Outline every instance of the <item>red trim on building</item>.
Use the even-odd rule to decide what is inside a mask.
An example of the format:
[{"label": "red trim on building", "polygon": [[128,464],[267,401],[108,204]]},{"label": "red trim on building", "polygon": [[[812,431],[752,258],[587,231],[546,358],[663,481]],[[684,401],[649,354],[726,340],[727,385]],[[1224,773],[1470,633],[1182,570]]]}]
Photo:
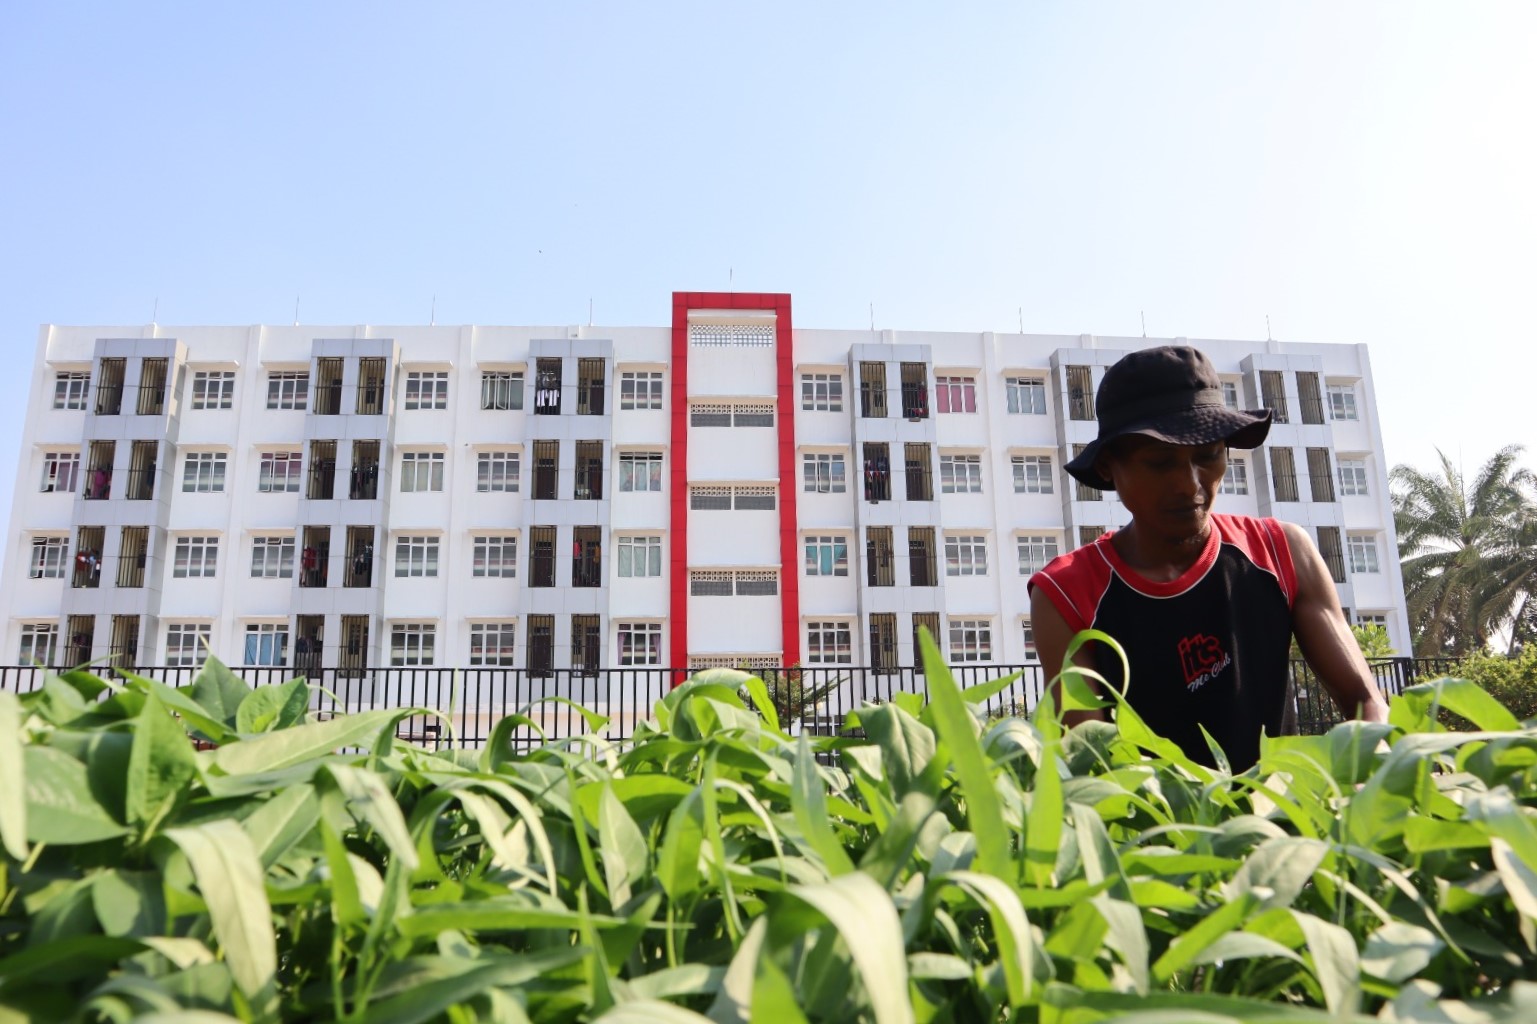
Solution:
[{"label": "red trim on building", "polygon": [[[687,319],[689,296],[675,291],[673,298],[671,379],[670,523],[669,556],[669,616],[666,626],[669,661],[673,666],[686,667],[688,663],[688,481],[687,477],[688,431],[688,394],[687,387],[688,355]],[[681,676],[674,680],[674,686],[686,677]]]}]

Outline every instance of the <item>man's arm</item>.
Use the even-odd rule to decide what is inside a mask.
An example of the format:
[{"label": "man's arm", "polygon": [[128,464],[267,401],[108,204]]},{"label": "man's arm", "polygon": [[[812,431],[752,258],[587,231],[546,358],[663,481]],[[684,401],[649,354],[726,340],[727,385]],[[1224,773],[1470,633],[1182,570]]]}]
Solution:
[{"label": "man's arm", "polygon": [[1292,611],[1293,629],[1302,653],[1342,714],[1348,719],[1360,718],[1366,721],[1386,722],[1388,709],[1344,617],[1332,577],[1312,538],[1302,527],[1292,523],[1283,523],[1297,579],[1297,592]]},{"label": "man's arm", "polygon": [[[1031,621],[1036,649],[1048,681],[1050,694],[1057,708],[1062,707],[1062,694],[1060,682],[1051,681],[1063,667],[1065,655],[1074,632],[1057,608],[1038,585],[1031,590]],[[1070,728],[1084,721],[1109,719],[1105,709],[1066,712],[1062,717],[1064,725]],[[1073,663],[1083,668],[1093,668],[1093,660],[1089,653],[1089,645],[1085,644],[1075,655]],[[1087,680],[1090,686],[1098,695],[1101,690],[1095,681]]]}]

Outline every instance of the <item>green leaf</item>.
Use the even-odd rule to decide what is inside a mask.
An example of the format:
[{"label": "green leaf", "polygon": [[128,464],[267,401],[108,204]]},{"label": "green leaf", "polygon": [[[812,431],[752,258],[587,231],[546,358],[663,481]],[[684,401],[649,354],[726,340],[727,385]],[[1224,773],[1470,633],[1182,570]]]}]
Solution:
[{"label": "green leaf", "polygon": [[129,822],[144,825],[155,821],[176,801],[197,773],[196,757],[186,733],[154,695],[150,695],[136,720],[128,765],[125,812]]},{"label": "green leaf", "polygon": [[238,708],[252,690],[250,686],[210,653],[199,673],[189,688],[189,696],[206,710],[207,714],[227,727],[235,727]]},{"label": "green leaf", "polygon": [[514,958],[499,958],[490,962],[467,960],[454,964],[437,965],[436,976],[422,977],[398,995],[372,1002],[357,1020],[359,1024],[419,1024],[439,1018],[449,1008],[468,1001],[486,990],[514,988],[580,960],[588,952],[580,947],[526,953]]},{"label": "green leaf", "polygon": [[698,890],[700,882],[699,858],[703,840],[703,802],[696,788],[676,806],[669,818],[663,836],[657,869],[658,878],[670,899],[678,902]]},{"label": "green leaf", "polygon": [[240,733],[247,734],[285,729],[301,724],[307,714],[310,696],[308,683],[301,677],[276,686],[262,686],[254,688],[242,699],[235,716],[235,727]]},{"label": "green leaf", "polygon": [[859,872],[850,872],[820,885],[790,887],[789,895],[807,905],[829,921],[842,937],[864,983],[876,1024],[912,1024],[914,1017],[908,994],[907,968],[901,923],[890,897],[874,880]]},{"label": "green leaf", "polygon": [[1416,685],[1405,689],[1390,705],[1389,723],[1409,731],[1426,731],[1433,720],[1432,709],[1438,706],[1466,718],[1481,730],[1505,732],[1520,730],[1520,723],[1511,712],[1471,680],[1447,678]]},{"label": "green leaf", "polygon": [[220,743],[236,737],[220,718],[214,716],[202,705],[185,694],[156,680],[119,669],[129,687],[147,695],[154,695],[170,710],[181,717],[184,721],[214,742]]},{"label": "green leaf", "polygon": [[1047,743],[1034,776],[1034,787],[1029,797],[1025,837],[1025,872],[1029,884],[1038,887],[1050,886],[1058,856],[1064,821],[1064,802],[1057,743]]},{"label": "green leaf", "polygon": [[114,936],[147,937],[162,935],[166,929],[167,913],[161,877],[157,873],[108,869],[94,876],[91,888],[91,897],[96,916],[106,934]]},{"label": "green leaf", "polygon": [[22,719],[21,705],[16,695],[8,692],[0,692],[0,779],[6,780],[0,787],[0,847],[17,861],[25,861],[28,857],[27,834],[27,790],[21,725]]},{"label": "green leaf", "polygon": [[1230,900],[1248,892],[1260,891],[1262,908],[1290,907],[1329,852],[1327,845],[1317,840],[1286,837],[1268,840],[1255,849],[1235,875],[1223,888]]},{"label": "green leaf", "polygon": [[1259,896],[1250,890],[1235,895],[1201,921],[1178,936],[1152,966],[1153,978],[1161,985],[1166,984],[1180,969],[1198,962],[1217,941],[1240,926],[1259,903]]},{"label": "green leaf", "polygon": [[324,721],[306,724],[279,732],[263,734],[221,746],[214,754],[213,764],[226,774],[235,775],[258,772],[270,772],[329,754],[341,748],[361,744],[365,739],[374,738],[403,718],[425,712],[419,708],[393,708],[341,716]]},{"label": "green leaf", "polygon": [[611,785],[605,781],[601,788],[597,826],[605,878],[612,906],[618,907],[629,901],[633,885],[643,880],[648,870],[649,852],[644,835],[614,793]]},{"label": "green leaf", "polygon": [[252,999],[272,983],[277,961],[275,936],[260,861],[250,838],[234,821],[222,820],[187,828],[169,829],[165,834],[185,853],[207,907],[212,925],[238,988]]},{"label": "green leaf", "polygon": [[1305,935],[1315,975],[1324,993],[1326,1005],[1333,1014],[1342,1015],[1356,1012],[1360,999],[1360,969],[1358,952],[1352,936],[1346,929],[1305,913],[1293,911],[1293,916]]},{"label": "green leaf", "polygon": [[835,876],[854,871],[853,863],[830,825],[820,771],[811,752],[808,738],[804,734],[799,738],[793,772],[792,807],[796,824],[811,850],[815,852],[830,875]]},{"label": "green leaf", "polygon": [[1394,921],[1380,927],[1368,936],[1361,958],[1361,968],[1366,973],[1393,983],[1402,983],[1423,971],[1445,946],[1441,939],[1428,929],[1400,921]]},{"label": "green leaf", "polygon": [[408,869],[414,871],[420,864],[417,852],[401,810],[379,776],[375,772],[334,762],[327,765],[321,777],[329,776],[345,799],[348,809],[370,825],[390,849],[392,856],[400,859]]},{"label": "green leaf", "polygon": [[617,1005],[596,1019],[597,1024],[710,1024],[710,1019],[694,1012],[670,1003],[652,1000],[642,1000]]},{"label": "green leaf", "polygon": [[935,755],[937,745],[933,731],[895,704],[889,703],[873,707],[862,708],[857,715],[867,735],[881,750],[882,766],[892,783],[893,795],[898,800],[913,789]]},{"label": "green leaf", "polygon": [[113,819],[92,794],[85,765],[69,756],[47,747],[27,746],[23,754],[27,807],[27,836],[31,841],[59,845],[72,845],[94,842],[128,834],[129,830]]},{"label": "green leaf", "polygon": [[968,871],[953,871],[939,877],[933,883],[951,882],[961,887],[988,912],[998,951],[998,962],[1003,971],[1011,1008],[1019,1008],[1032,1000],[1037,963],[1032,931],[1019,897],[1012,887],[995,877]]},{"label": "green leaf", "polygon": [[258,847],[259,857],[264,868],[271,868],[296,844],[309,835],[316,825],[320,812],[319,803],[314,787],[304,782],[287,786],[265,801],[243,820],[242,826]]},{"label": "green leaf", "polygon": [[1495,837],[1490,840],[1490,852],[1495,867],[1516,909],[1528,919],[1537,920],[1537,872],[1522,860],[1505,840]]}]

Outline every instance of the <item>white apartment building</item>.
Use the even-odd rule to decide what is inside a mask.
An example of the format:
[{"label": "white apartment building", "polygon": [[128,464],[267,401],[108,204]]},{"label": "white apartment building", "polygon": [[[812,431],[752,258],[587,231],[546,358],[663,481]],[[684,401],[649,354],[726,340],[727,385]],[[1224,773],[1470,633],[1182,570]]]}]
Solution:
[{"label": "white apartment building", "polygon": [[[912,666],[916,626],[929,626],[952,664],[1017,665],[1034,661],[1025,580],[1049,558],[1129,520],[1115,496],[1079,487],[1061,465],[1095,435],[1093,397],[1104,369],[1129,349],[1186,340],[794,328],[788,294],[674,293],[670,327],[44,326],[39,335],[0,595],[8,659],[65,666],[110,655],[135,666],[199,664],[205,643],[229,663],[340,671],[388,666],[505,667],[529,670],[754,664]],[[1277,417],[1264,449],[1233,453],[1218,510],[1294,520],[1316,536],[1351,619],[1384,624],[1398,650],[1408,650],[1408,633],[1371,371],[1365,346],[1202,340],[1233,406],[1275,408]]]}]

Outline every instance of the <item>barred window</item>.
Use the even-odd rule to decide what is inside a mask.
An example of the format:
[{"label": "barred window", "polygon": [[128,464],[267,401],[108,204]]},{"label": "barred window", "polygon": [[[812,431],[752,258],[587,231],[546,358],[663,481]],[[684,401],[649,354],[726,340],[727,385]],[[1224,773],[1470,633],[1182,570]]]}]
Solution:
[{"label": "barred window", "polygon": [[26,623],[21,629],[18,663],[24,665],[41,664],[45,666],[54,666],[56,657],[59,632],[57,625],[52,623]]},{"label": "barred window", "polygon": [[1046,414],[1045,379],[1033,376],[1007,377],[1006,384],[1007,410],[1009,414],[1021,414],[1042,415]]},{"label": "barred window", "polygon": [[776,507],[776,492],[774,486],[738,485],[734,489],[734,509],[739,510],[773,511]]},{"label": "barred window", "polygon": [[184,536],[177,537],[173,557],[173,578],[210,578],[216,575],[219,540],[217,536]]},{"label": "barred window", "polygon": [[1050,535],[1020,535],[1017,540],[1019,574],[1027,576],[1039,572],[1053,559],[1058,555],[1058,544],[1056,538]]},{"label": "barred window", "polygon": [[1347,539],[1347,549],[1350,571],[1357,574],[1374,574],[1380,572],[1377,543],[1375,536],[1368,534],[1348,534]]},{"label": "barred window", "polygon": [[490,578],[516,578],[517,535],[475,535],[472,541],[473,555],[472,576]]},{"label": "barred window", "polygon": [[660,492],[662,488],[663,453],[658,451],[623,451],[618,454],[619,488],[620,492]]},{"label": "barred window", "polygon": [[267,379],[268,387],[266,407],[270,410],[303,410],[307,408],[309,391],[309,375],[307,371],[285,372],[269,372]]},{"label": "barred window", "polygon": [[978,454],[940,454],[941,493],[982,493],[981,460]]},{"label": "barred window", "polygon": [[733,573],[729,571],[707,571],[698,570],[690,572],[690,596],[732,596],[734,591],[734,580]]},{"label": "barred window", "polygon": [[519,488],[520,453],[516,451],[484,451],[477,454],[477,492],[516,492]]},{"label": "barred window", "polygon": [[404,397],[404,410],[447,409],[448,381],[448,373],[444,371],[411,371],[406,374]]},{"label": "barred window", "polygon": [[712,403],[696,403],[690,406],[690,425],[694,427],[730,427],[732,423],[732,406],[728,404]]},{"label": "barred window", "polygon": [[438,576],[439,556],[439,540],[438,536],[414,535],[397,536],[394,576],[399,577],[434,577]]},{"label": "barred window", "polygon": [[521,372],[499,371],[486,371],[481,374],[481,410],[510,411],[521,410],[524,406],[524,376]]},{"label": "barred window", "polygon": [[289,624],[285,623],[251,623],[246,625],[245,634],[244,664],[250,666],[282,667],[286,665],[289,636]]},{"label": "barred window", "polygon": [[695,485],[690,488],[690,510],[730,510],[732,501],[732,488],[728,486]]},{"label": "barred window", "polygon": [[805,562],[805,575],[810,576],[849,576],[848,558],[848,540],[846,536],[832,535],[807,535],[804,540]]},{"label": "barred window", "polygon": [[401,493],[439,492],[443,490],[444,482],[444,452],[404,452],[401,457]]},{"label": "barred window", "polygon": [[45,453],[40,491],[44,493],[74,493],[77,489],[79,476],[80,452],[50,451]]},{"label": "barred window", "polygon": [[937,412],[941,414],[956,413],[976,413],[976,380],[974,376],[940,375],[935,378]]},{"label": "barred window", "polygon": [[1014,488],[1015,493],[1030,493],[1049,494],[1053,493],[1052,458],[1048,455],[1025,455],[1011,457]]},{"label": "barred window", "polygon": [[946,566],[946,575],[951,577],[966,576],[985,576],[987,572],[986,539],[983,535],[946,535],[945,540]]},{"label": "barred window", "polygon": [[235,375],[233,371],[196,371],[193,375],[191,405],[192,410],[217,409],[232,409]]},{"label": "barred window", "polygon": [[816,493],[844,493],[846,489],[846,469],[845,456],[841,453],[803,453],[803,484],[805,492]]},{"label": "barred window", "polygon": [[846,619],[825,621],[809,621],[806,628],[807,664],[852,664],[852,627]]},{"label": "barred window", "polygon": [[258,485],[259,493],[299,492],[300,488],[302,469],[302,454],[298,452],[265,451],[260,454],[260,469]]},{"label": "barred window", "polygon": [[774,570],[690,570],[690,596],[740,597],[755,596],[778,596],[778,573]]},{"label": "barred window", "polygon": [[801,378],[801,407],[803,411],[843,412],[843,376],[837,373],[802,373]]},{"label": "barred window", "polygon": [[394,623],[391,629],[391,665],[398,667],[431,666],[435,659],[435,626],[431,624],[405,623]]},{"label": "barred window", "polygon": [[773,347],[775,335],[775,324],[717,324],[691,323],[688,328],[690,345],[697,347]]},{"label": "barred window", "polygon": [[250,574],[252,578],[286,579],[292,578],[294,569],[295,541],[294,536],[259,536],[253,539],[253,554]]},{"label": "barred window", "polygon": [[733,417],[733,427],[774,427],[774,405],[766,403],[751,403],[749,404],[737,404],[732,407]]},{"label": "barred window", "polygon": [[90,376],[89,372],[62,371],[55,374],[55,388],[53,402],[53,409],[72,410],[85,410],[89,390]]},{"label": "barred window", "polygon": [[516,667],[515,648],[516,620],[472,623],[470,629],[470,646],[469,665],[476,667],[488,666],[507,667]]},{"label": "barred window", "polygon": [[663,374],[659,371],[625,371],[620,374],[620,410],[658,410],[663,408]]},{"label": "barred window", "polygon": [[658,666],[662,664],[661,655],[662,626],[660,622],[620,622],[618,626],[619,664],[623,666]]},{"label": "barred window", "polygon": [[36,537],[32,542],[29,578],[64,578],[67,560],[68,542],[67,537]]},{"label": "barred window", "polygon": [[641,536],[619,535],[617,539],[618,551],[618,576],[622,578],[658,578],[662,576],[662,557],[661,550],[662,538],[658,536]]},{"label": "barred window", "polygon": [[202,664],[210,647],[210,626],[205,623],[173,623],[167,625],[165,657],[164,665],[172,667],[182,667],[197,666]]},{"label": "barred window", "polygon": [[222,452],[191,452],[186,455],[184,464],[183,493],[215,493],[224,492],[227,463],[227,454]]},{"label": "barred window", "polygon": [[950,655],[950,660],[954,663],[983,662],[991,660],[991,621],[987,619],[950,619],[948,624]]},{"label": "barred window", "polygon": [[1338,462],[1338,470],[1340,481],[1340,492],[1342,496],[1368,496],[1367,464],[1364,458],[1351,458],[1341,457]]},{"label": "barred window", "polygon": [[736,575],[736,596],[776,596],[778,592],[778,575],[773,571],[737,570]]}]

